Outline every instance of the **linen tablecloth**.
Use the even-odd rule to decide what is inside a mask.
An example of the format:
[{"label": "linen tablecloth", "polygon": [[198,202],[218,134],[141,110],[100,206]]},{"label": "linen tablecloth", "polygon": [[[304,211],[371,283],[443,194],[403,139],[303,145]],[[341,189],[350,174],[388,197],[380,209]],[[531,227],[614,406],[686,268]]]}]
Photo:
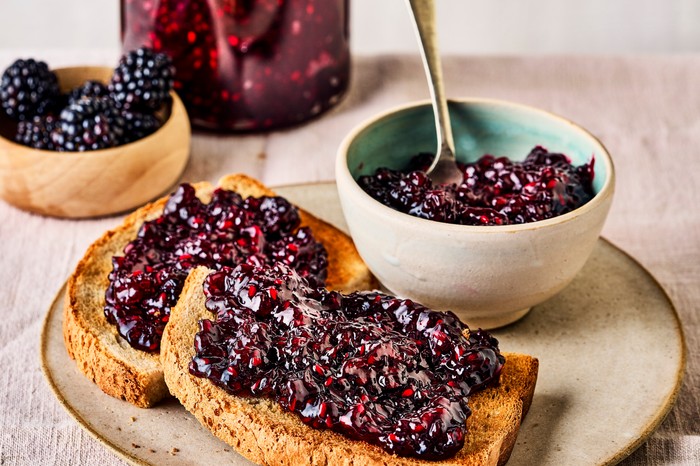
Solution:
[{"label": "linen tablecloth", "polygon": [[[617,171],[617,192],[603,235],[641,262],[667,290],[679,313],[684,327],[688,351],[687,369],[679,400],[664,422],[645,444],[624,461],[624,465],[700,464],[700,318],[697,311],[700,291],[700,55],[660,57],[448,57],[444,59],[447,95],[508,99],[554,111],[586,127],[603,141],[613,156]],[[121,460],[82,430],[56,401],[41,373],[38,350],[42,320],[53,298],[89,244],[105,230],[119,224],[121,217],[78,221],[51,219],[25,213],[0,201],[0,464],[122,464]],[[335,152],[342,138],[360,121],[393,106],[429,97],[421,65],[416,57],[359,57],[354,62],[352,87],[338,108],[301,127],[264,135],[229,136],[194,133],[191,160],[183,176],[183,181],[216,180],[223,174],[241,171],[256,177],[271,186],[333,179]],[[113,65],[118,55],[113,52],[46,52],[30,54],[57,66],[88,63]],[[29,51],[0,52],[0,68],[4,69],[15,57],[30,55]]]}]

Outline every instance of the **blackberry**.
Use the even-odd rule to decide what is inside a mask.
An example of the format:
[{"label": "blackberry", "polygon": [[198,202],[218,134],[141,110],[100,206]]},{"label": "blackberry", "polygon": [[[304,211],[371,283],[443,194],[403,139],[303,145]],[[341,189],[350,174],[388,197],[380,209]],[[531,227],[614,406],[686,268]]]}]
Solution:
[{"label": "blackberry", "polygon": [[139,113],[126,111],[121,113],[125,123],[125,128],[124,135],[122,139],[122,143],[126,144],[143,138],[153,133],[160,128],[161,124],[160,120],[155,116],[149,113]]},{"label": "blackberry", "polygon": [[55,110],[60,96],[60,91],[56,75],[48,69],[47,63],[30,59],[18,59],[4,71],[0,84],[0,102],[7,115],[13,119],[20,121],[29,120],[38,115],[43,115]]},{"label": "blackberry", "polygon": [[123,56],[115,70],[108,87],[112,97],[120,109],[145,112],[156,110],[169,100],[169,94],[173,87],[174,68],[171,59],[165,54],[155,52],[149,48],[140,48]]},{"label": "blackberry", "polygon": [[52,139],[53,133],[57,132],[58,122],[56,117],[50,115],[46,116],[36,116],[30,121],[21,121],[18,125],[17,133],[14,140],[19,143],[36,149],[49,150],[58,150]]},{"label": "blackberry", "polygon": [[104,149],[120,144],[124,136],[124,130],[125,124],[124,119],[119,113],[110,99],[102,98],[92,98],[84,97],[78,101],[71,104],[62,111],[60,115],[58,131],[53,132],[53,141],[56,146],[67,151],[82,151]]},{"label": "blackberry", "polygon": [[73,89],[68,96],[68,104],[79,101],[82,97],[94,98],[107,97],[109,93],[106,85],[98,81],[88,80],[80,86]]}]

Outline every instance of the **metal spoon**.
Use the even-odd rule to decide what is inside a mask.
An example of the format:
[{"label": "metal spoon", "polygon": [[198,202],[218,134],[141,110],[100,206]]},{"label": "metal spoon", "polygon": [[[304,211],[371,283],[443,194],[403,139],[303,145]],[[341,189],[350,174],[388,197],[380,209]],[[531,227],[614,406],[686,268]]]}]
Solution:
[{"label": "metal spoon", "polygon": [[429,86],[435,119],[437,138],[437,154],[427,172],[434,183],[439,184],[458,184],[462,182],[463,174],[456,165],[455,148],[448,108],[445,96],[440,56],[438,50],[434,0],[406,0],[409,10],[414,21],[415,31],[419,40],[424,67]]}]

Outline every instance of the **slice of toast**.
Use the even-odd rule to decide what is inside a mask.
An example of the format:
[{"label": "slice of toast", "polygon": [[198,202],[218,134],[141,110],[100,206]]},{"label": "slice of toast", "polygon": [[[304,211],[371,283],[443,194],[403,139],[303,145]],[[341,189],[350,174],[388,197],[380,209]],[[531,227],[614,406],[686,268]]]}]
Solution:
[{"label": "slice of toast", "polygon": [[[136,237],[138,231],[143,222],[159,217],[168,198],[162,198],[139,209],[127,217],[119,227],[106,233],[90,246],[68,281],[64,312],[63,329],[65,345],[71,358],[75,359],[80,370],[106,393],[114,397],[123,399],[139,407],[150,407],[168,395],[158,354],[149,353],[134,349],[118,334],[115,326],[107,322],[104,315],[105,295],[108,285],[108,276],[112,268],[111,258],[115,255],[121,255],[125,245]],[[372,288],[374,280],[355,248],[350,238],[339,230],[300,209],[301,225],[310,227],[316,239],[324,245],[328,252],[328,272],[327,287],[341,291]],[[224,177],[219,182],[220,187],[238,192],[244,197],[272,196],[273,192],[257,181],[244,175],[238,174]],[[194,184],[198,197],[204,202],[209,202],[215,187],[207,182]]]},{"label": "slice of toast", "polygon": [[338,433],[326,430],[315,430],[303,424],[296,415],[282,410],[276,402],[269,399],[234,396],[217,387],[208,380],[191,375],[187,367],[195,352],[193,343],[199,319],[212,318],[212,314],[206,310],[202,283],[210,271],[202,266],[191,272],[185,283],[181,297],[171,314],[170,321],[163,334],[161,356],[166,382],[172,394],[208,429],[251,461],[267,465],[327,464],[362,465],[408,465],[429,464],[452,465],[500,465],[507,461],[513,448],[521,420],[529,408],[537,379],[538,359],[525,355],[504,353],[506,361],[498,386],[489,388],[470,397],[469,404],[473,411],[467,422],[468,432],[464,447],[454,457],[440,461],[426,461],[389,455],[378,446],[350,439]]}]

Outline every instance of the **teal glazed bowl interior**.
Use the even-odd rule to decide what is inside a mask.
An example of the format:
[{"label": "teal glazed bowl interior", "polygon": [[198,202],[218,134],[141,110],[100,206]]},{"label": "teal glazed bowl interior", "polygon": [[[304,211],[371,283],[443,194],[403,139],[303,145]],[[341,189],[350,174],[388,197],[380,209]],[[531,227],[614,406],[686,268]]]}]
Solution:
[{"label": "teal glazed bowl interior", "polygon": [[[574,165],[586,164],[600,149],[600,143],[587,132],[571,122],[546,112],[522,105],[492,100],[471,100],[467,101],[449,101],[449,108],[455,141],[456,157],[460,162],[472,162],[484,155],[507,156],[513,160],[523,160],[534,146],[540,145],[553,152],[561,152],[570,157]],[[382,117],[360,131],[354,138],[347,151],[347,164],[354,178],[372,174],[380,167],[402,169],[406,167],[411,156],[423,152],[435,153],[437,139],[432,109],[429,102],[421,105],[405,107]],[[604,163],[595,163],[594,190],[599,193],[608,177],[608,166]]]},{"label": "teal glazed bowl interior", "polygon": [[368,266],[387,289],[400,296],[410,298],[436,309],[454,311],[470,325],[493,328],[508,324],[524,316],[531,307],[548,299],[565,287],[582,267],[595,246],[611,204],[614,190],[614,168],[608,152],[599,141],[583,128],[549,112],[510,102],[480,99],[467,99],[449,102],[457,159],[462,162],[475,161],[486,153],[522,161],[535,146],[566,154],[575,166],[594,160],[594,198],[574,211],[548,220],[518,225],[486,226],[453,225],[413,217],[384,206],[364,192],[356,182],[360,176],[373,174],[380,167],[404,169],[413,155],[423,152],[435,153],[436,134],[432,109],[428,102],[407,105],[384,113],[361,124],[347,136],[339,148],[336,166],[336,177],[342,208],[355,244]]}]

